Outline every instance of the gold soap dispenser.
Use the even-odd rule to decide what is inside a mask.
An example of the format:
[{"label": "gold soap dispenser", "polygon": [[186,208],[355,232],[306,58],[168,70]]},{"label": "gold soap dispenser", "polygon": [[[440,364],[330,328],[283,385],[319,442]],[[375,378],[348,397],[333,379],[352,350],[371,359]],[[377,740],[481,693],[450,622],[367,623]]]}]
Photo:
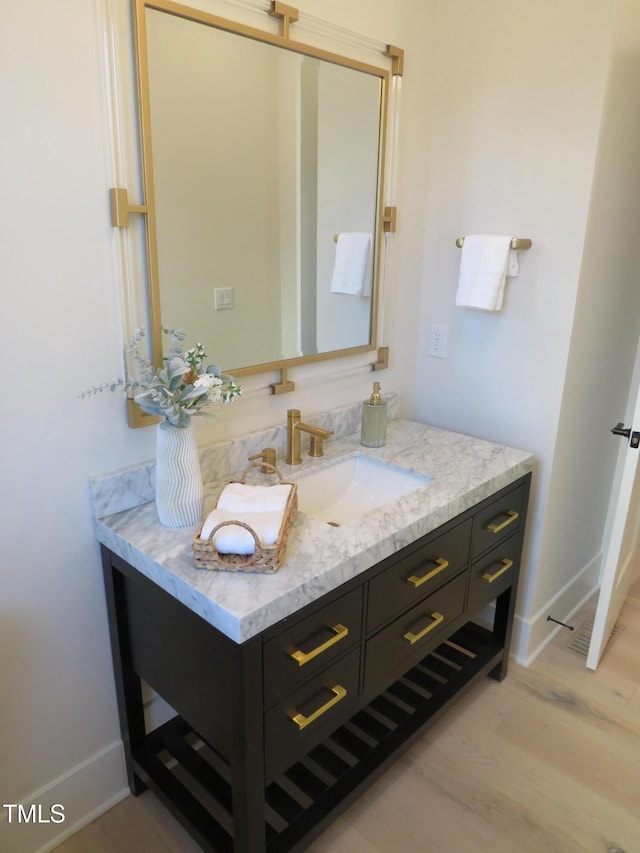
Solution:
[{"label": "gold soap dispenser", "polygon": [[380,382],[374,382],[373,391],[369,399],[363,402],[362,407],[361,438],[361,445],[369,447],[380,447],[385,445],[386,441],[387,417],[387,402],[380,396]]}]

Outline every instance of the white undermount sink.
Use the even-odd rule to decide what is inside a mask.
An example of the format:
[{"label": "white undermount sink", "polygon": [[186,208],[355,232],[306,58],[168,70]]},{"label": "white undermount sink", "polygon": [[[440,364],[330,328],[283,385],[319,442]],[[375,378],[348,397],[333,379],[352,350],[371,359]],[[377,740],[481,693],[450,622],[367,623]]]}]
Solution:
[{"label": "white undermount sink", "polygon": [[396,465],[360,453],[356,453],[341,458],[318,469],[301,475],[296,479],[298,490],[298,504],[301,511],[335,526],[339,526],[362,516],[374,509],[422,487],[432,481],[432,477],[416,473]]}]

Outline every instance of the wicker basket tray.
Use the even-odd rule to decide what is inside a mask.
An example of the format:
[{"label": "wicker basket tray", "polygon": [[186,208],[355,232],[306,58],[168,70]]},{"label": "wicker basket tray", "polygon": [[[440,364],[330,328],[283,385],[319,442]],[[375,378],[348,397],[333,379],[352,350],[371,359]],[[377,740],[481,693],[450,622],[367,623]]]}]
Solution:
[{"label": "wicker basket tray", "polygon": [[[245,484],[246,476],[251,469],[258,467],[266,469],[278,476],[280,484],[291,485],[291,489],[276,542],[271,545],[263,545],[258,536],[251,526],[241,521],[224,521],[215,526],[207,539],[199,538],[209,513],[217,507],[218,500],[206,515],[193,539],[193,549],[196,567],[211,570],[275,573],[279,567],[285,550],[287,538],[297,512],[297,488],[295,483],[285,483],[278,469],[264,462],[255,462],[247,467],[239,480],[233,480],[228,482]],[[217,551],[213,540],[216,532],[221,528],[228,525],[233,525],[242,527],[249,531],[255,540],[255,550],[253,554],[246,555],[221,553]]]}]

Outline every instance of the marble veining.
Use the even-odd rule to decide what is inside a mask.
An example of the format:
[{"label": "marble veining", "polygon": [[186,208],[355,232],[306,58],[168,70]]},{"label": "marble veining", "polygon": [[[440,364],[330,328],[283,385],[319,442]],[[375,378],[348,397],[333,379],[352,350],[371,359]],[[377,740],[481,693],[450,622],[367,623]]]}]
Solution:
[{"label": "marble veining", "polygon": [[[234,641],[242,643],[384,559],[532,470],[534,459],[531,453],[410,421],[392,420],[388,427],[387,444],[381,448],[363,448],[359,441],[359,407],[356,421],[347,406],[333,421],[328,417],[321,425],[332,423],[357,428],[348,434],[335,430],[342,437],[326,442],[324,459],[303,458],[302,464],[294,468],[285,464],[278,440],[271,443],[278,448],[278,466],[285,480],[356,450],[435,478],[430,483],[336,529],[299,511],[290,534],[282,564],[277,574],[235,573],[195,569],[191,541],[196,528],[170,529],[160,526],[153,501],[95,518],[97,539]],[[252,434],[225,451],[219,446],[203,450],[205,477],[205,512],[211,508],[224,482],[244,470],[247,456],[265,446],[264,438]],[[100,499],[95,509],[108,503]],[[207,467],[214,457],[218,462]]]},{"label": "marble veining", "polygon": [[99,517],[119,512],[123,510],[153,501],[155,494],[155,462],[147,462],[110,473],[93,477],[89,481],[90,499],[92,503],[94,514]]},{"label": "marble veining", "polygon": [[[110,473],[93,477],[89,481],[90,498],[95,516],[102,518],[153,501],[155,493],[155,460],[146,462]],[[230,441],[217,442],[199,449],[200,465],[204,484],[213,483],[221,479],[233,477],[246,468],[248,457],[260,453],[264,447],[275,447],[279,460],[286,455],[286,422],[279,426],[254,432]],[[303,412],[304,418],[315,425],[331,430],[334,434],[332,440],[353,434],[360,430],[361,402],[318,414]],[[397,393],[390,393],[384,396],[388,403],[388,416],[390,420],[398,416],[400,398]]]}]

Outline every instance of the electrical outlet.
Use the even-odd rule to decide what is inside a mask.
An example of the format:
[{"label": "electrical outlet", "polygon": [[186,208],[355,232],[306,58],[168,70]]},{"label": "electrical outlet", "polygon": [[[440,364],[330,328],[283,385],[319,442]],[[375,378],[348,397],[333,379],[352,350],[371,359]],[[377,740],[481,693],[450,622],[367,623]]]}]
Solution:
[{"label": "electrical outlet", "polygon": [[446,324],[430,324],[428,328],[428,355],[432,357],[441,358],[445,358],[447,351],[447,344],[448,328]]}]

